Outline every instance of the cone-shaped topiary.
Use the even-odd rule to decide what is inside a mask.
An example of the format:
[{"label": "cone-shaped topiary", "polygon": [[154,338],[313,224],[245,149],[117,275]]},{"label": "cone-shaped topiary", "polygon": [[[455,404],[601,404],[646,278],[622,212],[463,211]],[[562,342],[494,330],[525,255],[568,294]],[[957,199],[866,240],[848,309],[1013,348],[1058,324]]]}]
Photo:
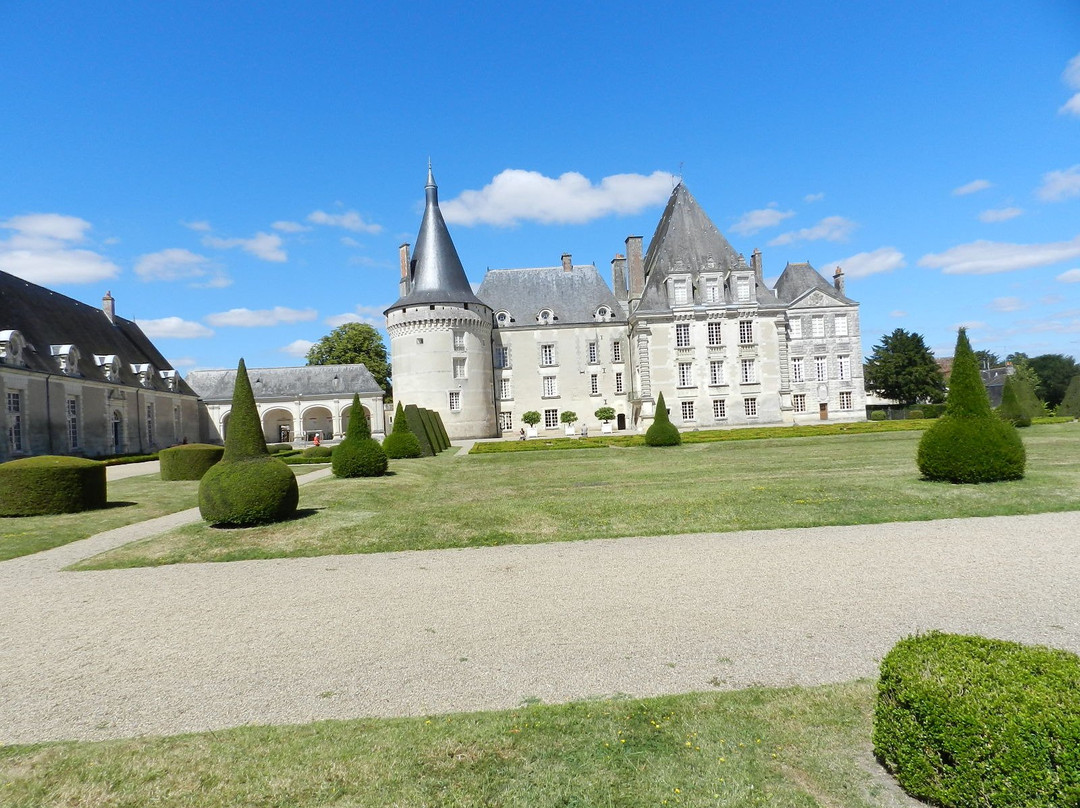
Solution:
[{"label": "cone-shaped topiary", "polygon": [[432,444],[428,436],[421,413],[420,409],[417,405],[411,404],[405,406],[404,412],[410,430],[417,439],[421,446],[422,456],[431,456],[437,453],[436,449]]},{"label": "cone-shaped topiary", "polygon": [[237,371],[223,458],[203,475],[199,488],[199,506],[202,517],[212,524],[242,526],[279,521],[290,518],[295,514],[298,502],[298,486],[292,470],[280,459],[271,457],[268,453],[245,364],[241,358]]},{"label": "cone-shaped topiary", "polygon": [[388,466],[388,459],[379,442],[371,438],[370,427],[364,410],[360,403],[358,394],[355,393],[350,413],[350,419],[345,439],[334,449],[331,462],[334,476],[346,478],[382,476],[386,471]]},{"label": "cone-shaped topiary", "polygon": [[1041,411],[1041,406],[1028,385],[1014,376],[1007,377],[1003,390],[1001,403],[997,411],[1001,418],[1017,427],[1029,427],[1035,414],[1032,411],[1037,405]]},{"label": "cone-shaped topiary", "polygon": [[1071,379],[1061,402],[1055,411],[1055,415],[1075,418],[1080,417],[1080,376],[1076,376]]},{"label": "cone-shaped topiary", "polygon": [[645,433],[645,443],[650,446],[671,446],[681,444],[681,435],[678,430],[670,421],[662,393],[660,393],[657,400],[653,422]]},{"label": "cone-shaped topiary", "polygon": [[421,446],[417,438],[411,431],[404,413],[403,405],[398,401],[395,413],[392,431],[384,440],[382,446],[388,458],[413,458],[422,456]]},{"label": "cone-shaped topiary", "polygon": [[960,328],[954,357],[945,414],[924,433],[917,452],[917,464],[924,477],[930,480],[958,483],[976,483],[1018,479],[1023,477],[1026,456],[1022,441],[1014,426],[993,413],[979,373],[977,361],[968,341],[965,330]]}]

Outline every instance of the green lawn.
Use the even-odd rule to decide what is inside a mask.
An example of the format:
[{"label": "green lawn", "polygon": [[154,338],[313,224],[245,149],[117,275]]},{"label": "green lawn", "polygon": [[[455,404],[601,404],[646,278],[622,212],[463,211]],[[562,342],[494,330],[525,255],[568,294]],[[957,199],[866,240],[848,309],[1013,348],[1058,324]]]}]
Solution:
[{"label": "green lawn", "polygon": [[319,481],[301,490],[302,518],[276,525],[224,531],[197,524],[114,550],[78,565],[81,570],[176,563],[559,541],[627,536],[870,523],[1073,510],[1080,509],[1080,424],[1039,425],[1022,431],[1028,454],[1028,471],[1024,480],[980,486],[958,486],[920,481],[914,458],[920,431],[700,443],[662,449],[609,447],[586,451],[504,453],[394,461],[386,478]]},{"label": "green lawn", "polygon": [[894,787],[872,760],[869,742],[874,686],[866,681],[818,688],[746,691],[530,706],[510,711],[411,718],[319,722],[304,726],[243,728],[195,735],[105,742],[0,747],[0,801],[6,808],[101,807],[118,808],[259,806],[263,808],[304,808],[308,806],[432,806],[518,806],[536,808],[563,806],[749,806],[857,808],[898,805]]}]

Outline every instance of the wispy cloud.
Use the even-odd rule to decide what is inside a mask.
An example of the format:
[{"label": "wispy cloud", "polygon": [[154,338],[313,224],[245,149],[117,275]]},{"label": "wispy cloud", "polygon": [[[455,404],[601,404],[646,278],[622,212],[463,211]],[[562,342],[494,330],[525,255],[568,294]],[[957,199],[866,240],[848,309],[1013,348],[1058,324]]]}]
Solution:
[{"label": "wispy cloud", "polygon": [[780,246],[800,241],[813,241],[822,240],[834,242],[844,242],[858,226],[856,222],[840,216],[831,216],[823,219],[814,226],[782,234],[769,242],[769,246]]},{"label": "wispy cloud", "polygon": [[[1063,80],[1067,86],[1074,90],[1080,90],[1080,53],[1070,60],[1062,76]],[[1059,113],[1080,116],[1080,92],[1076,92],[1059,110]]]},{"label": "wispy cloud", "polygon": [[311,321],[316,319],[318,315],[315,309],[295,309],[284,307],[274,307],[273,309],[255,310],[244,308],[235,308],[225,312],[210,314],[203,319],[212,326],[261,327],[292,323]]},{"label": "wispy cloud", "polygon": [[961,328],[969,330],[977,330],[986,328],[986,323],[982,321],[969,320],[956,323],[952,326],[952,329],[957,330]]},{"label": "wispy cloud", "polygon": [[953,189],[952,194],[955,196],[960,196],[972,194],[992,187],[993,185],[990,181],[983,179],[978,179]]},{"label": "wispy cloud", "polygon": [[534,222],[544,224],[582,224],[605,216],[634,214],[666,200],[673,188],[673,176],[667,172],[657,171],[649,175],[633,174],[619,174],[606,177],[595,184],[578,172],[567,172],[554,179],[532,170],[506,169],[480,190],[466,190],[456,198],[440,204],[442,212],[447,223],[469,226],[481,224],[512,226],[522,222]]},{"label": "wispy cloud", "polygon": [[287,254],[282,248],[283,241],[279,235],[259,232],[250,238],[224,238],[213,236],[204,236],[202,241],[204,245],[218,249],[230,249],[238,247],[259,259],[270,262],[287,262]]},{"label": "wispy cloud", "polygon": [[821,266],[828,267],[840,266],[848,278],[860,278],[875,274],[890,272],[907,266],[902,252],[893,247],[882,247],[871,252],[862,252],[840,260],[827,262]]},{"label": "wispy cloud", "polygon": [[908,312],[901,310],[894,310],[889,313],[889,317],[896,318],[902,318],[907,316]]},{"label": "wispy cloud", "polygon": [[1043,175],[1043,181],[1036,193],[1038,197],[1044,201],[1054,202],[1063,201],[1080,195],[1080,163],[1064,170],[1052,171]]},{"label": "wispy cloud", "polygon": [[1057,281],[1065,283],[1080,283],[1080,268],[1075,268],[1066,271],[1056,276]]},{"label": "wispy cloud", "polygon": [[379,328],[385,326],[385,317],[383,313],[386,307],[360,305],[352,312],[328,316],[324,321],[328,325],[335,328],[346,323],[353,322],[364,323]]},{"label": "wispy cloud", "polygon": [[1015,207],[1010,207],[999,209],[989,209],[981,212],[978,217],[981,222],[988,223],[994,223],[1006,221],[1020,216],[1024,213],[1022,209]]},{"label": "wispy cloud", "polygon": [[1019,311],[1027,308],[1029,306],[1018,297],[999,297],[991,301],[986,307],[992,311],[1003,313],[1007,313]]},{"label": "wispy cloud", "polygon": [[383,230],[382,225],[366,222],[356,210],[350,210],[343,213],[332,214],[320,210],[316,210],[307,216],[307,221],[321,225],[340,227],[355,232],[364,232],[372,234],[378,234]]},{"label": "wispy cloud", "polygon": [[182,248],[168,248],[157,252],[141,255],[136,261],[134,268],[135,274],[145,281],[159,280],[166,281],[202,277],[208,274],[212,262],[207,257]]},{"label": "wispy cloud", "polygon": [[181,339],[196,338],[207,338],[214,335],[213,330],[199,323],[185,320],[179,317],[174,316],[157,319],[137,319],[136,323],[149,338],[177,338]]},{"label": "wispy cloud", "polygon": [[209,222],[205,220],[200,220],[196,221],[181,221],[180,224],[185,227],[194,231],[201,232],[210,232],[212,228]]},{"label": "wispy cloud", "polygon": [[763,229],[774,227],[778,225],[783,221],[795,215],[795,211],[780,211],[774,202],[768,208],[754,210],[744,213],[729,229],[736,234],[745,235],[751,235]]},{"label": "wispy cloud", "polygon": [[281,232],[290,233],[296,233],[309,231],[314,229],[298,222],[284,220],[280,220],[272,223],[271,227]]},{"label": "wispy cloud", "polygon": [[298,339],[278,349],[279,351],[294,357],[305,357],[311,348],[315,343],[311,341],[302,339]]},{"label": "wispy cloud", "polygon": [[198,363],[194,358],[188,357],[180,357],[169,361],[173,368],[194,368]]},{"label": "wispy cloud", "polygon": [[825,198],[825,192],[819,192],[815,193],[808,194],[803,197],[803,201],[806,203],[813,203],[821,201]]},{"label": "wispy cloud", "polygon": [[0,229],[11,231],[11,235],[0,242],[0,267],[14,275],[37,284],[89,283],[115,277],[119,274],[119,268],[109,260],[95,251],[73,246],[85,241],[92,224],[82,218],[53,213],[36,213],[16,216],[0,223]]},{"label": "wispy cloud", "polygon": [[984,240],[958,245],[940,253],[924,255],[918,262],[920,266],[941,269],[944,274],[991,274],[1051,265],[1080,256],[1080,235],[1070,241],[1041,244],[1018,244],[995,242]]}]

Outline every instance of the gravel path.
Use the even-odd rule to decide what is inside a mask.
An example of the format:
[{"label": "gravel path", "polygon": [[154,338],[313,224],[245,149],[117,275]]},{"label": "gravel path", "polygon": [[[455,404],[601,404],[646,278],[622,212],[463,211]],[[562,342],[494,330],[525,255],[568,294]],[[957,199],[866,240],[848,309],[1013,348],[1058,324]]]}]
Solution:
[{"label": "gravel path", "polygon": [[937,628],[1047,644],[1080,653],[1080,512],[1032,516],[625,539],[523,546],[209,564],[95,572],[61,572],[61,566],[104,549],[105,535],[0,565],[0,743],[110,738],[375,715],[382,716],[514,707],[531,698],[551,702],[618,693],[649,695],[761,684],[814,684],[874,676],[880,656],[906,633]]}]

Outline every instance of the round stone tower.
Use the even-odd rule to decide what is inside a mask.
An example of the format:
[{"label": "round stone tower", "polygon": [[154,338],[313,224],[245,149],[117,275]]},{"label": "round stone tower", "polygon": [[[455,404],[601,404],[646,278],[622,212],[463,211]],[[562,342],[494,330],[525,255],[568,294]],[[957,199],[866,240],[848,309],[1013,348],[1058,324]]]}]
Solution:
[{"label": "round stone tower", "polygon": [[385,311],[391,351],[393,392],[394,400],[439,412],[451,439],[498,437],[496,415],[491,341],[492,310],[478,299],[472,290],[440,210],[436,186],[429,163],[425,211],[411,259],[406,244],[402,248],[400,298]]}]

